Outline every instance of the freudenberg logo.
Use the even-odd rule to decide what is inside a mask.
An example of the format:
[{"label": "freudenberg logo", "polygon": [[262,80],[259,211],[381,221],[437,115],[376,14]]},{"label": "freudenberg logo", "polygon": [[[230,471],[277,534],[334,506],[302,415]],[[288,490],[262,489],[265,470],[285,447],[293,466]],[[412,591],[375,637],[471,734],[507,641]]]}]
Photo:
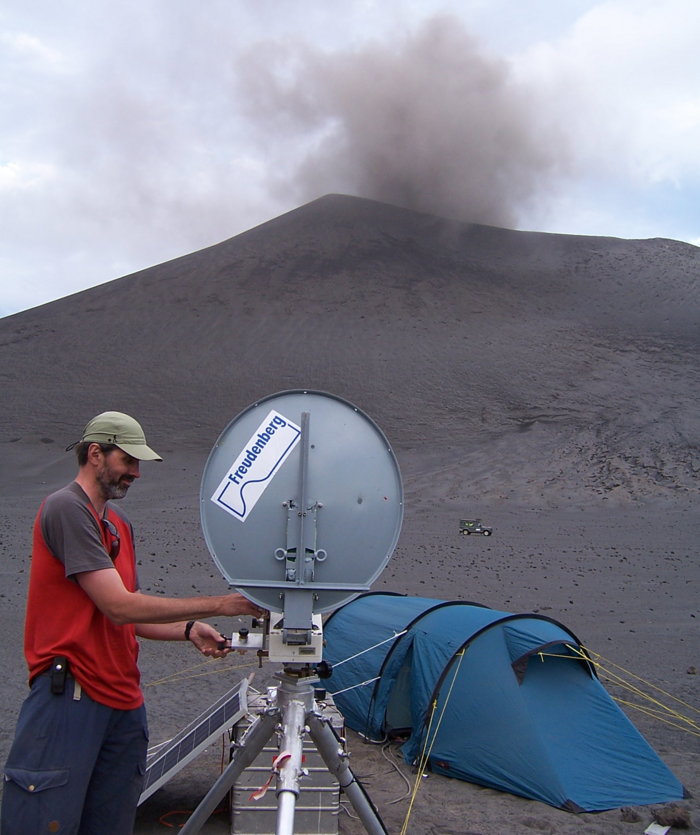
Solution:
[{"label": "freudenberg logo", "polygon": [[213,502],[243,522],[263,493],[280,467],[299,441],[301,433],[301,429],[273,409],[257,429],[235,461],[211,498]]}]

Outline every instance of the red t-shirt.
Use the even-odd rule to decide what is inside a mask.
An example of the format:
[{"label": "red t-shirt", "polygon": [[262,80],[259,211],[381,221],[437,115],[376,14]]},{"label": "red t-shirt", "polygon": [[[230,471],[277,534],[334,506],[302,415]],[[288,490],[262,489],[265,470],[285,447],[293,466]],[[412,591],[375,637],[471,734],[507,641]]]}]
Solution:
[{"label": "red t-shirt", "polygon": [[106,505],[105,517],[116,527],[120,541],[119,554],[113,562],[109,555],[112,537],[98,517],[87,496],[77,483],[73,483],[46,498],[35,521],[25,632],[25,649],[30,681],[50,666],[55,656],[68,657],[71,672],[87,694],[97,702],[116,709],[135,709],[143,703],[138,666],[138,645],[133,624],[115,626],[96,606],[76,581],[74,574],[84,571],[116,568],[128,592],[138,589],[132,528],[126,517],[111,502]]}]

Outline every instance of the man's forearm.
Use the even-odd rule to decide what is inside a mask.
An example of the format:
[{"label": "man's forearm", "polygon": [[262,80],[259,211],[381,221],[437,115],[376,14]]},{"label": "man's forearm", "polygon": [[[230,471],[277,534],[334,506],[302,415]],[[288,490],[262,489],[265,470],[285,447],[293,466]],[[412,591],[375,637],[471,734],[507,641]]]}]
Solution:
[{"label": "man's forearm", "polygon": [[184,640],[189,638],[194,647],[207,657],[218,658],[224,657],[231,651],[231,647],[226,645],[228,641],[215,627],[205,621],[192,621],[167,624],[136,624],[136,633],[141,637],[156,640]]},{"label": "man's forearm", "polygon": [[112,621],[119,624],[133,623],[138,624],[171,624],[190,620],[203,619],[227,614],[227,596],[188,598],[181,599],[173,598],[163,598],[139,593],[131,594],[127,592],[127,596],[121,597],[111,605],[109,612],[105,612]]},{"label": "man's forearm", "polygon": [[188,621],[177,621],[179,622],[165,624],[141,623],[136,623],[136,633],[139,637],[151,640],[172,641],[185,641],[185,629]]},{"label": "man's forearm", "polygon": [[183,598],[185,599],[160,597],[127,591],[116,569],[104,569],[96,571],[79,573],[76,577],[81,587],[105,616],[117,625],[134,624],[172,624],[178,622],[220,616],[231,617],[248,614],[257,615],[263,610],[237,593],[218,596]]}]

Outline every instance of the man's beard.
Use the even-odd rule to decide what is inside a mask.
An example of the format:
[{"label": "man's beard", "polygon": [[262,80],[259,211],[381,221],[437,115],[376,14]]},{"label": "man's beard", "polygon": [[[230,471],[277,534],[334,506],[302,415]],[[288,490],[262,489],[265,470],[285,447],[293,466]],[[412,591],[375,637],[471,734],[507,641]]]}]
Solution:
[{"label": "man's beard", "polygon": [[124,498],[131,484],[131,480],[128,476],[117,477],[114,471],[109,465],[105,463],[104,468],[96,475],[96,479],[100,487],[104,500],[115,500]]}]

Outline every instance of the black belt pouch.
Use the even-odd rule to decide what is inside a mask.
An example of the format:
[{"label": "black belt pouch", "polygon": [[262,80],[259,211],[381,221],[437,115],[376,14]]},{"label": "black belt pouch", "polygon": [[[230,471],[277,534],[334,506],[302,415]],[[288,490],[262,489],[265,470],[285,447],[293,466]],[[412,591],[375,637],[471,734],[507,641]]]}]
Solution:
[{"label": "black belt pouch", "polygon": [[66,657],[58,656],[54,658],[50,669],[51,685],[51,693],[55,695],[60,695],[64,693],[66,679],[68,672],[68,661]]}]

